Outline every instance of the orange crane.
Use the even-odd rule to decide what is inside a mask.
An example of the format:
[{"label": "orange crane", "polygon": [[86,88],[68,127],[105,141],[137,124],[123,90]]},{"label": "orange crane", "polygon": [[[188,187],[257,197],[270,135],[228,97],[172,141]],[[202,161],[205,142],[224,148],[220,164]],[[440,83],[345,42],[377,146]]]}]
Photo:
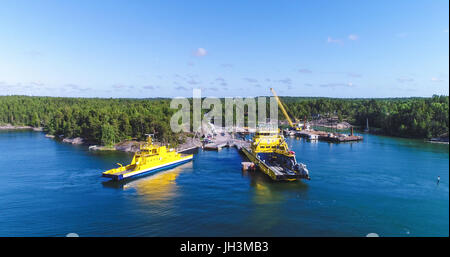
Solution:
[{"label": "orange crane", "polygon": [[301,130],[301,128],[297,126],[294,125],[282,103],[280,98],[277,95],[274,89],[273,88],[269,88],[276,99],[280,108],[282,111],[284,115],[288,121],[291,128],[292,129],[299,131]]}]

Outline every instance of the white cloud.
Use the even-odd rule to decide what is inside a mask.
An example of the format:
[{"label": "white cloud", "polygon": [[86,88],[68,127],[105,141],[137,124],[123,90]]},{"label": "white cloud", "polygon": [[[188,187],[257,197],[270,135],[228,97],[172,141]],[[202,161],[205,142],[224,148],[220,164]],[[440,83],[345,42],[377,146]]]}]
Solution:
[{"label": "white cloud", "polygon": [[413,78],[403,77],[399,78],[397,78],[397,81],[401,83],[406,83],[413,82],[414,80]]},{"label": "white cloud", "polygon": [[33,81],[29,83],[34,86],[41,87],[45,85],[43,82],[37,81]]},{"label": "white cloud", "polygon": [[188,84],[195,85],[201,84],[201,82],[196,80],[192,78],[186,81]]},{"label": "white cloud", "polygon": [[80,88],[79,85],[73,84],[66,84],[65,87],[70,88],[74,90],[78,90]]},{"label": "white cloud", "polygon": [[441,82],[445,80],[436,77],[432,77],[431,80],[431,81],[436,82]]},{"label": "white cloud", "polygon": [[350,82],[348,83],[330,83],[318,85],[321,87],[327,87],[331,88],[340,87],[353,87],[354,85],[354,84]]},{"label": "white cloud", "polygon": [[350,34],[348,37],[349,39],[355,41],[353,40],[358,40],[359,38],[359,36],[355,34]]},{"label": "white cloud", "polygon": [[29,51],[25,51],[24,54],[30,57],[34,58],[42,56],[44,54],[40,51],[36,50],[27,50]]},{"label": "white cloud", "polygon": [[189,90],[189,89],[183,86],[179,86],[174,89],[179,90],[185,90],[183,91]]},{"label": "white cloud", "polygon": [[208,87],[210,88],[205,88],[206,90],[213,91],[217,91],[220,89],[213,87]]},{"label": "white cloud", "polygon": [[363,77],[362,76],[362,75],[358,73],[357,73],[350,72],[346,74],[350,77],[357,78]]},{"label": "white cloud", "polygon": [[127,85],[118,83],[111,86],[115,89],[121,90],[124,89],[132,89],[135,87],[131,85]]},{"label": "white cloud", "polygon": [[247,78],[249,77],[245,78],[242,78],[248,82],[253,83],[259,82],[257,81],[259,80],[252,78]]},{"label": "white cloud", "polygon": [[198,48],[194,53],[195,56],[201,56],[199,57],[203,56],[206,56],[208,52],[203,48]]},{"label": "white cloud", "polygon": [[312,73],[312,71],[308,69],[304,69],[303,67],[303,69],[299,69],[298,72],[308,74]]},{"label": "white cloud", "polygon": [[286,78],[284,79],[278,80],[278,82],[288,85],[292,84],[292,82],[291,78]]},{"label": "white cloud", "polygon": [[333,39],[332,37],[328,37],[327,42],[330,43],[341,43],[343,42],[339,39]]}]

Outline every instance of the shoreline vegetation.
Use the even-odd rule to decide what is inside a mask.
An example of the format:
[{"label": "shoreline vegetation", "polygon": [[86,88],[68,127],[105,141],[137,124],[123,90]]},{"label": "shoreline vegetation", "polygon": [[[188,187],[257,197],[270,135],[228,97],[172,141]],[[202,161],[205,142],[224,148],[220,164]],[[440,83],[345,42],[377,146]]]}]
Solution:
[{"label": "shoreline vegetation", "polygon": [[[46,138],[57,140],[64,143],[76,145],[85,145],[89,147],[89,150],[100,151],[113,151],[134,152],[138,151],[140,146],[145,143],[145,141],[125,140],[114,145],[105,146],[103,145],[93,145],[86,142],[86,140],[80,137],[72,138],[65,138],[62,136],[57,136],[49,134],[45,134]],[[36,127],[20,125],[15,126],[10,124],[0,125],[0,131],[13,130],[31,130],[37,132],[45,132],[42,127]],[[202,146],[200,140],[188,137],[187,138],[184,143],[178,145],[176,150],[183,150],[198,146]],[[153,142],[157,145],[162,145],[162,142]]]},{"label": "shoreline vegetation", "polygon": [[[45,132],[47,137],[57,139],[66,143],[90,145],[92,150],[107,150],[134,151],[138,148],[139,142],[145,141],[146,134],[154,134],[155,141],[164,144],[169,144],[175,148],[186,147],[200,144],[197,138],[195,142],[190,133],[173,133],[170,128],[170,119],[177,109],[170,109],[170,99],[166,98],[136,99],[42,97],[32,96],[0,96],[0,130],[13,129],[30,129]],[[353,127],[364,128],[368,119],[371,128],[375,134],[408,138],[424,139],[433,142],[448,142],[449,96],[436,96],[421,98],[346,99],[310,97],[281,97],[284,104],[290,116],[299,120],[307,119],[311,124],[338,129],[347,129]],[[279,121],[285,120],[283,114],[279,112]],[[329,119],[338,125],[327,124]],[[210,110],[202,110],[203,114]]]},{"label": "shoreline vegetation", "polygon": [[[46,138],[57,140],[64,143],[76,145],[85,145],[89,147],[89,150],[100,151],[114,151],[131,152],[135,152],[139,150],[140,145],[144,144],[147,141],[125,140],[114,145],[105,146],[103,145],[93,145],[86,142],[86,140],[80,137],[72,138],[65,138],[62,136],[57,136],[49,134],[45,134]],[[45,132],[43,127],[36,127],[20,125],[15,126],[10,124],[5,125],[0,125],[0,131],[13,130],[31,130],[37,132]],[[184,143],[177,145],[176,149],[181,151],[195,147],[201,147],[201,141],[195,138],[187,137]],[[162,142],[153,142],[157,145],[162,145]]]},{"label": "shoreline vegetation", "polygon": [[16,125],[7,124],[3,125],[0,125],[0,130],[28,130],[39,131],[43,131],[43,127],[35,127],[23,125]]}]

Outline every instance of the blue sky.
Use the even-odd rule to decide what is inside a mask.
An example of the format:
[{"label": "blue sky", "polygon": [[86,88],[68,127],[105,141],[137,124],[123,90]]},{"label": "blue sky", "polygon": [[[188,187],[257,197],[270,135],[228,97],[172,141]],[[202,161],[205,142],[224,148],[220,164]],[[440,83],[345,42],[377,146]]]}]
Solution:
[{"label": "blue sky", "polygon": [[192,96],[192,88],[201,88],[204,96],[249,96],[270,95],[269,87],[275,88],[280,95],[342,97],[379,97],[430,96],[434,94],[449,95],[449,1],[239,1],[6,1],[0,5],[0,95],[19,94],[34,95],[97,97],[163,97]]}]

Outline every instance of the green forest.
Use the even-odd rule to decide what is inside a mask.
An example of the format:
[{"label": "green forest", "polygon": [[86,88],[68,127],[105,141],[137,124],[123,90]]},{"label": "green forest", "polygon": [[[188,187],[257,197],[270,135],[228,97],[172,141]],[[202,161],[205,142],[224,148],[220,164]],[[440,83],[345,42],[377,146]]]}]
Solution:
[{"label": "green forest", "polygon": [[62,135],[68,138],[81,137],[90,143],[106,145],[112,145],[121,141],[134,138],[138,140],[145,140],[145,134],[155,133],[155,138],[162,142],[175,143],[177,139],[170,129],[170,118],[175,111],[169,108],[170,99],[153,99],[149,100],[133,99],[109,99],[87,98],[64,98],[17,96],[0,96],[0,124],[25,125],[36,127],[43,127],[46,132],[53,135]]},{"label": "green forest", "polygon": [[402,137],[419,138],[428,138],[440,136],[444,134],[448,135],[449,121],[449,96],[434,96],[430,98],[395,98],[373,99],[345,99],[323,98],[313,98],[283,97],[282,100],[285,104],[291,117],[311,119],[315,115],[319,114],[323,116],[337,116],[339,120],[347,120],[351,125],[361,126],[365,126],[367,118],[371,127],[378,128],[381,133],[386,135]]},{"label": "green forest", "polygon": [[[124,140],[134,139],[141,140],[145,138],[145,134],[154,133],[158,141],[176,144],[184,140],[178,135],[173,133],[170,128],[170,118],[178,110],[170,109],[170,99],[155,98],[149,99],[115,99],[85,98],[38,97],[24,96],[0,96],[0,124],[25,125],[36,127],[43,127],[46,132],[53,135],[63,135],[68,138],[81,137],[90,143],[106,145],[112,145]],[[311,119],[318,116],[336,116],[341,120],[345,120],[354,125],[364,126],[367,118],[372,127],[378,128],[383,134],[402,137],[421,138],[429,138],[448,134],[449,120],[449,96],[434,96],[430,98],[402,98],[368,99],[309,98],[299,97],[281,97],[291,117],[299,119]],[[284,119],[280,111],[279,118]]]}]

